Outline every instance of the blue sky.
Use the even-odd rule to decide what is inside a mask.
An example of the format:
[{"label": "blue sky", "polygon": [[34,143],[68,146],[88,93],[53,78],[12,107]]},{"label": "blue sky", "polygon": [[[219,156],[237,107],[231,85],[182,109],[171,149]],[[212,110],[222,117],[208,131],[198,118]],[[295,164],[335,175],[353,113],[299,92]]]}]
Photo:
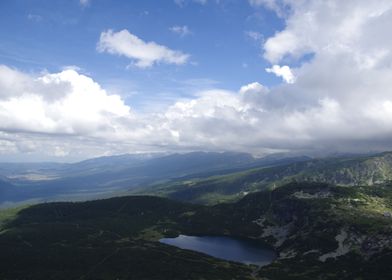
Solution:
[{"label": "blue sky", "polygon": [[[273,11],[260,7],[256,9],[246,1],[208,1],[204,4],[192,1],[185,1],[180,5],[171,0],[157,1],[121,1],[91,0],[87,5],[83,5],[78,0],[28,1],[0,1],[0,63],[16,67],[24,71],[33,72],[46,70],[50,72],[60,71],[64,66],[75,65],[105,87],[114,90],[123,95],[134,110],[148,110],[152,107],[151,102],[159,106],[166,106],[179,97],[188,96],[201,88],[217,87],[237,91],[242,85],[256,81],[269,86],[279,83],[280,79],[264,71],[270,64],[262,58],[262,39],[255,40],[246,35],[248,31],[257,32],[268,38],[283,27],[284,23]],[[171,65],[161,64],[149,69],[140,69],[136,67],[127,67],[130,63],[130,59],[97,52],[96,47],[101,32],[108,29],[118,31],[126,29],[145,41],[153,41],[168,48],[181,51],[190,55],[189,62],[184,65]],[[182,36],[169,30],[174,26],[187,26],[191,33]]]},{"label": "blue sky", "polygon": [[324,155],[339,152],[370,152],[392,150],[392,38],[389,33],[392,27],[392,2],[388,0],[328,0],[175,0],[157,1],[59,0],[43,1],[2,0],[0,6],[0,161],[41,160],[72,161],[103,155],[152,152],[225,151],[248,152],[258,156],[274,153]]}]

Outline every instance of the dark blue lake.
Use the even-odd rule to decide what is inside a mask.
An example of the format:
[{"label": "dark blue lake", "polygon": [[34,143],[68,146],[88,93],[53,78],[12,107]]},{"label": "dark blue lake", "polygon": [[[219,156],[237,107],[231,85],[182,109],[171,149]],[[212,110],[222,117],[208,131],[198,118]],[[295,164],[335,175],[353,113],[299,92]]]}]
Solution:
[{"label": "dark blue lake", "polygon": [[160,242],[166,244],[207,254],[217,258],[249,264],[254,264],[260,266],[264,266],[269,264],[277,257],[276,252],[257,242],[250,240],[240,239],[227,237],[211,236],[192,236],[180,235],[175,238],[166,238],[160,239]]}]

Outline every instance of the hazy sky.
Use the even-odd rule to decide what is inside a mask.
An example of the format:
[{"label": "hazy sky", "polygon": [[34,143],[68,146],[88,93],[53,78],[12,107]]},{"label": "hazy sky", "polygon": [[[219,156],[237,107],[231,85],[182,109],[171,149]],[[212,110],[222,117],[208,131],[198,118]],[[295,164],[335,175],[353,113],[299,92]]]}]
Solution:
[{"label": "hazy sky", "polygon": [[243,151],[259,154],[284,151],[302,153],[349,152],[365,152],[392,149],[392,25],[392,0],[344,0],[166,0],[120,1],[98,0],[60,0],[42,1],[2,0],[0,6],[0,160],[72,160],[103,155],[139,152],[163,151],[224,150]]}]

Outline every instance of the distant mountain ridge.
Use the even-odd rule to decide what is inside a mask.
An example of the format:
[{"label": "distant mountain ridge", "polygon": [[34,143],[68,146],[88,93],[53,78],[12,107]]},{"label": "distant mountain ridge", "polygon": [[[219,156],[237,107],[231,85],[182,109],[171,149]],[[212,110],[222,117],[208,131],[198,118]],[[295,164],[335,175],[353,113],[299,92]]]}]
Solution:
[{"label": "distant mountain ridge", "polygon": [[199,203],[208,204],[240,199],[244,195],[248,193],[270,188],[275,188],[293,181],[300,182],[312,182],[327,183],[344,186],[352,186],[359,185],[370,186],[375,184],[384,183],[392,180],[392,152],[385,152],[380,154],[370,156],[352,157],[345,157],[318,159],[312,159],[293,162],[276,166],[270,166],[218,176],[213,176],[205,178],[191,179],[156,185],[140,192],[155,195],[159,195],[181,200]]},{"label": "distant mountain ridge", "polygon": [[161,154],[133,155],[125,155],[92,159],[72,164],[53,164],[49,163],[33,164],[0,164],[0,173],[8,179],[15,187],[13,192],[0,196],[0,202],[11,201],[20,201],[32,199],[42,200],[53,199],[66,199],[73,200],[77,198],[90,198],[104,196],[117,195],[139,186],[146,186],[158,181],[166,181],[180,177],[189,176],[194,173],[213,172],[230,168],[244,168],[257,161],[250,154],[226,152],[222,153],[202,152],[192,152],[194,153],[165,155]]},{"label": "distant mountain ridge", "polygon": [[329,158],[315,159],[303,156],[293,157],[285,157],[281,155],[273,155],[263,158],[254,158],[251,154],[228,152],[217,153],[211,152],[194,152],[183,154],[155,154],[123,155],[91,159],[71,164],[44,163],[30,164],[0,164],[0,174],[8,186],[0,186],[0,203],[9,202],[60,200],[81,200],[134,193],[157,195],[196,203],[211,204],[232,200],[238,200],[248,193],[270,188],[274,188],[290,182],[297,181],[317,182],[348,186],[359,185],[372,185],[392,180],[392,152],[385,152],[377,155],[345,156]]}]

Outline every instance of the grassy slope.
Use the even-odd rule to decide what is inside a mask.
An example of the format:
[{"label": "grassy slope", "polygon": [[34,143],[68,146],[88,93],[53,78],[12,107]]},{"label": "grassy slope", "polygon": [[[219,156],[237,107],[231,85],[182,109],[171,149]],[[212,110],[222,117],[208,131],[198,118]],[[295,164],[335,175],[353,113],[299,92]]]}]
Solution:
[{"label": "grassy slope", "polygon": [[27,206],[23,206],[15,208],[0,209],[0,232],[4,229],[6,228],[7,224],[15,218],[20,211],[29,206],[25,205]]}]

